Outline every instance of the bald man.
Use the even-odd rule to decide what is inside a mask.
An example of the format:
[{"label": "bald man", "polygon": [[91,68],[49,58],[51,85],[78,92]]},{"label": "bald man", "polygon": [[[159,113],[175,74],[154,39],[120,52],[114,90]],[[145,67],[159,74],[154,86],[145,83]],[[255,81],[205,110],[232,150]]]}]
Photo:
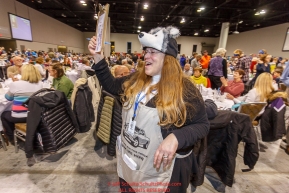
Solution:
[{"label": "bald man", "polygon": [[189,75],[187,76],[192,76],[193,73],[191,69],[190,68],[190,64],[188,63],[186,63],[184,67],[184,71],[183,69],[184,74]]},{"label": "bald man", "polygon": [[116,78],[126,76],[130,74],[130,71],[128,67],[124,65],[120,65],[116,67],[114,73]]},{"label": "bald man", "polygon": [[14,76],[18,74],[21,74],[21,67],[23,62],[23,58],[19,56],[16,56],[13,58],[12,59],[14,65],[9,67],[8,66],[7,73],[8,78],[12,78],[14,81]]}]

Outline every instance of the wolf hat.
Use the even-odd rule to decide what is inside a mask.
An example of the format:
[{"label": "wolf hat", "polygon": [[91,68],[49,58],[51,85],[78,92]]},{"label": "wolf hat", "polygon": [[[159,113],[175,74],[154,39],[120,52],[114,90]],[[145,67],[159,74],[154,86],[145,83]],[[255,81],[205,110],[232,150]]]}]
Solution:
[{"label": "wolf hat", "polygon": [[142,44],[143,50],[147,48],[147,47],[156,49],[157,50],[165,54],[170,55],[176,58],[178,53],[178,47],[177,43],[175,39],[176,38],[180,36],[180,32],[178,28],[171,26],[169,26],[165,28],[163,27],[159,27],[152,29],[149,33],[143,32],[141,32],[138,36],[138,38],[141,44]]}]

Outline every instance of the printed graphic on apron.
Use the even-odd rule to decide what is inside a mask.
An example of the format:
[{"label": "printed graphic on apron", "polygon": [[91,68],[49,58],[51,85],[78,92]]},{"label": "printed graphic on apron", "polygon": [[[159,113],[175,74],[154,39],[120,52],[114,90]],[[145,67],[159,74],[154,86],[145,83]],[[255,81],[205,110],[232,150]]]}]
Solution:
[{"label": "printed graphic on apron", "polygon": [[145,135],[145,131],[141,129],[136,126],[135,129],[134,133],[132,136],[128,131],[129,122],[124,125],[124,128],[123,135],[125,139],[126,139],[128,143],[134,147],[140,147],[144,149],[147,149],[149,145],[150,141],[150,139]]}]

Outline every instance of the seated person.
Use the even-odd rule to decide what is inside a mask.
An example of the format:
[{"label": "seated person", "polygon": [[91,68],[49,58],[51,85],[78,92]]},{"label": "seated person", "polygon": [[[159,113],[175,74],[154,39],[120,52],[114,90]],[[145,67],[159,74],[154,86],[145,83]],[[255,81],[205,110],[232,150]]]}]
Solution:
[{"label": "seated person", "polygon": [[189,76],[192,76],[192,70],[190,70],[190,64],[188,63],[186,63],[184,67],[183,73]]},{"label": "seated person", "polygon": [[232,81],[228,81],[223,77],[220,78],[221,82],[222,82],[221,91],[223,93],[225,92],[231,94],[234,98],[239,97],[244,90],[244,84],[242,80],[242,78],[245,74],[245,72],[241,69],[235,71],[233,76],[234,80]]},{"label": "seated person", "polygon": [[82,63],[79,63],[77,67],[77,71],[78,75],[77,74],[77,79],[81,77],[82,72],[88,70],[86,71],[90,71],[94,72],[95,71],[91,69],[90,62],[87,58],[83,58],[82,61]]},{"label": "seated person", "polygon": [[117,66],[114,71],[114,76],[117,78],[129,75],[130,73],[130,72],[129,68],[125,65],[117,65]]},{"label": "seated person", "polygon": [[90,65],[90,61],[86,58],[83,58],[82,61],[82,63],[79,63],[77,67],[77,70],[82,70],[80,71],[84,70],[88,70],[95,71],[93,70],[92,69]]},{"label": "seated person", "polygon": [[19,56],[14,56],[16,57],[12,58],[12,61],[14,65],[9,67],[8,66],[7,73],[8,78],[12,78],[13,82],[14,81],[18,79],[13,76],[20,74],[21,74],[21,67],[23,62],[23,58]]},{"label": "seated person", "polygon": [[194,73],[192,77],[191,75],[191,78],[194,82],[196,84],[201,84],[205,87],[207,87],[207,78],[202,75],[202,68],[200,67],[195,67],[194,69]]},{"label": "seated person", "polygon": [[48,72],[49,70],[50,76],[54,77],[53,78],[53,80],[52,87],[56,90],[58,90],[64,92],[64,93],[68,100],[69,98],[70,100],[71,95],[73,91],[74,86],[71,80],[64,75],[64,72],[63,67],[59,62],[57,63],[52,63],[49,67]]},{"label": "seated person", "polygon": [[282,74],[283,70],[284,69],[280,67],[276,67],[273,73],[273,81],[274,79],[276,83],[279,84],[280,82],[280,78]]},{"label": "seated person", "polygon": [[11,143],[14,144],[14,137],[13,139],[14,134],[13,134],[15,126],[15,123],[24,123],[26,122],[27,114],[27,108],[22,106],[22,103],[26,101],[33,93],[41,89],[42,89],[43,85],[41,81],[41,77],[39,72],[32,64],[28,64],[24,66],[23,66],[21,70],[21,76],[22,74],[21,80],[15,81],[10,84],[8,92],[5,94],[5,98],[10,101],[13,101],[12,111],[4,111],[1,116],[1,120],[6,133]]},{"label": "seated person", "polygon": [[271,74],[267,72],[263,72],[265,73],[260,74],[257,79],[255,83],[254,88],[252,89],[244,96],[236,98],[231,95],[232,94],[227,94],[226,98],[234,101],[234,103],[239,103],[244,102],[248,103],[253,102],[266,102],[268,94],[269,94],[275,90],[279,89],[278,88],[277,84],[273,82],[273,78]]},{"label": "seated person", "polygon": [[42,78],[45,78],[46,72],[43,67],[44,60],[43,57],[40,57],[36,58],[35,62],[36,62],[34,66],[38,69]]},{"label": "seated person", "polygon": [[63,62],[63,66],[66,66],[71,67],[71,63],[68,57],[64,57]]}]

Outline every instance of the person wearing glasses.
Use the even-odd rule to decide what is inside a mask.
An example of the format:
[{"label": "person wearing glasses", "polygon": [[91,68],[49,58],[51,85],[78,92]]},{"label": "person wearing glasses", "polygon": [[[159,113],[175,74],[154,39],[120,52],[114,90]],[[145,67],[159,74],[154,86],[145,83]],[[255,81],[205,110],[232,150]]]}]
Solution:
[{"label": "person wearing glasses", "polygon": [[8,78],[10,78],[14,81],[16,81],[19,79],[15,77],[17,76],[15,75],[21,74],[21,69],[23,61],[23,58],[19,56],[16,56],[13,58],[12,59],[14,65],[9,67],[8,66],[7,73]]},{"label": "person wearing glasses", "polygon": [[[144,186],[141,188],[161,188],[174,193],[181,192],[185,192],[189,184],[191,172],[196,169],[196,165],[194,155],[192,148],[195,143],[206,136],[209,131],[209,124],[203,99],[199,91],[190,80],[190,78],[184,75],[178,60],[176,59],[178,52],[178,48],[176,40],[180,33],[177,28],[171,26],[164,28],[160,27],[153,29],[148,33],[143,32],[138,35],[139,40],[143,47],[145,64],[144,69],[127,76],[119,78],[114,78],[111,74],[103,55],[100,53],[95,53],[96,42],[96,38],[92,37],[87,48],[94,57],[95,63],[92,67],[104,89],[112,94],[121,96],[123,106],[122,117],[122,130],[116,141],[117,163],[117,168],[121,189],[131,189],[131,192],[135,192],[129,185],[129,183],[138,183],[161,182],[161,184],[157,184],[150,186]],[[172,186],[167,184],[177,182],[180,186]],[[141,190],[136,190],[136,192],[144,192]]]}]

